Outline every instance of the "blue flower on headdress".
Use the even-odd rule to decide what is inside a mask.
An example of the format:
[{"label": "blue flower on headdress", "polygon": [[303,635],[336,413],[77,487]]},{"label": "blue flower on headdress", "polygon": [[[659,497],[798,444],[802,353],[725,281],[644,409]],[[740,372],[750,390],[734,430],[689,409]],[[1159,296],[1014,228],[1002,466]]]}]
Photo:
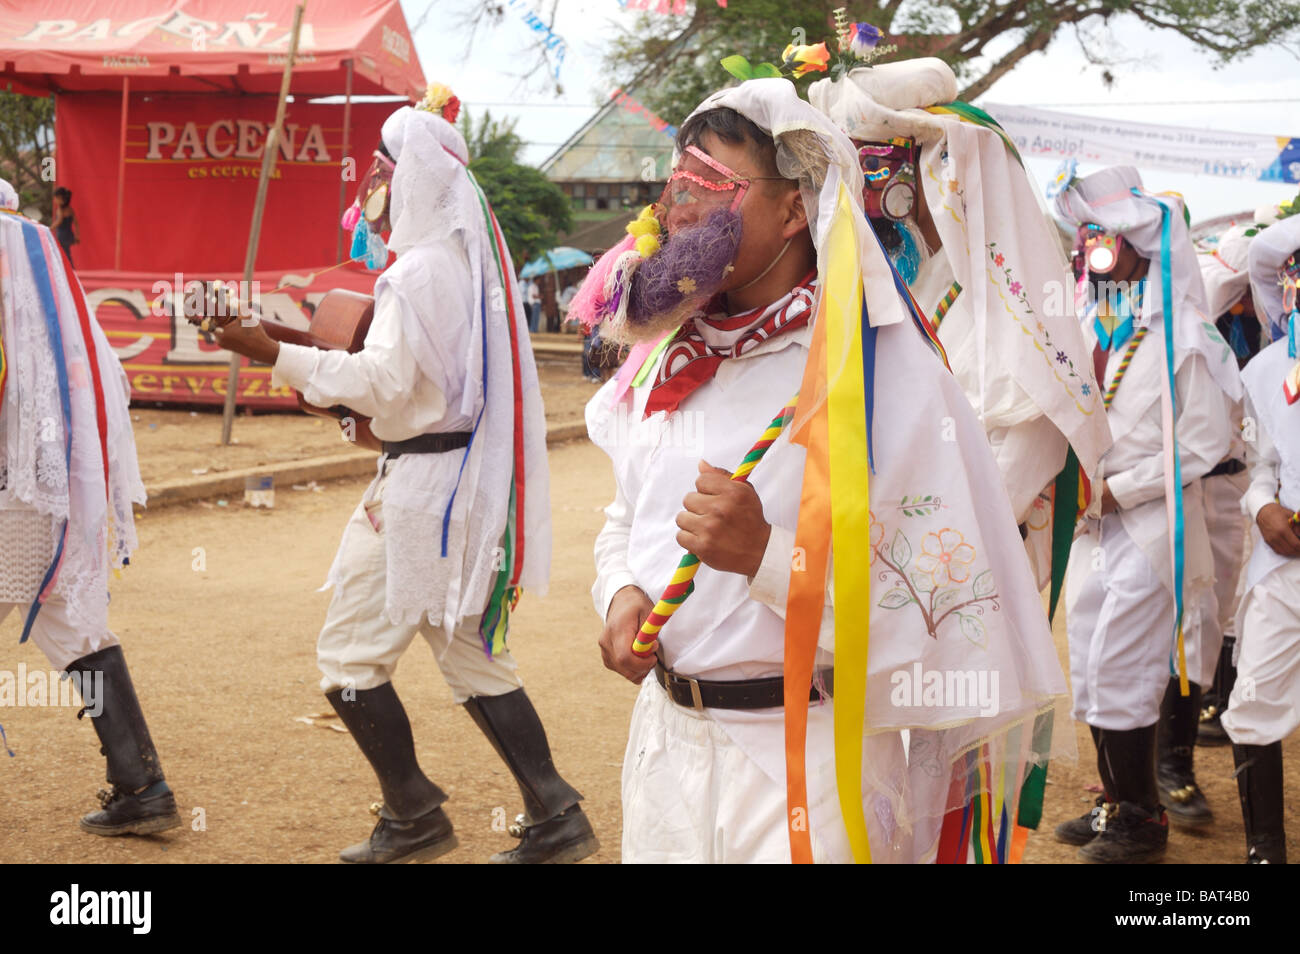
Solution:
[{"label": "blue flower on headdress", "polygon": [[883,34],[880,29],[869,23],[852,23],[849,38],[849,48],[853,55],[862,58],[871,50],[876,47]]},{"label": "blue flower on headdress", "polygon": [[1062,161],[1053,178],[1046,189],[1046,195],[1048,199],[1053,199],[1059,194],[1069,189],[1077,177],[1077,161],[1073,156]]}]

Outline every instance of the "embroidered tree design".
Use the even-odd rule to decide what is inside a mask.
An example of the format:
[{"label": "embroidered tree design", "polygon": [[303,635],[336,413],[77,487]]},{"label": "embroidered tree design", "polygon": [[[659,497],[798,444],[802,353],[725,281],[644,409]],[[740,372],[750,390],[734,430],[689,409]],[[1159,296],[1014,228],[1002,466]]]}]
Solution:
[{"label": "embroidered tree design", "polygon": [[987,631],[982,618],[987,604],[995,611],[999,609],[996,582],[990,569],[971,575],[977,552],[960,531],[950,528],[927,533],[921,538],[921,552],[917,555],[908,537],[900,528],[887,545],[884,541],[884,528],[873,519],[871,527],[872,560],[884,567],[876,573],[879,579],[893,584],[878,601],[878,605],[887,610],[899,610],[914,604],[921,614],[930,637],[937,639],[940,625],[954,617],[963,636],[976,646],[985,648]]}]

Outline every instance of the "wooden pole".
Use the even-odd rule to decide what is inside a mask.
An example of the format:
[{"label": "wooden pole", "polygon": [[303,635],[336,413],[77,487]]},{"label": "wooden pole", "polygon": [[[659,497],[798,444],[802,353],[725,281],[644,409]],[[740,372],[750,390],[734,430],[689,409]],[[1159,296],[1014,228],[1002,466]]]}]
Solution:
[{"label": "wooden pole", "polygon": [[[305,0],[296,6],[288,54],[280,88],[275,121],[266,138],[244,268],[244,290],[251,292],[255,265],[266,198],[282,132],[293,65],[295,61],[305,4]],[[230,361],[223,411],[222,445],[230,444],[242,357],[232,351]]]},{"label": "wooden pole", "polygon": [[127,140],[127,126],[129,95],[129,76],[123,75],[123,84],[120,123],[120,138],[115,239],[114,270],[122,270],[122,247],[124,220],[124,202]]},{"label": "wooden pole", "polygon": [[[343,121],[342,156],[345,163],[349,157],[351,147],[350,140],[350,126],[353,85],[353,60],[349,58],[346,63],[345,98]],[[346,181],[340,176],[338,215],[340,221],[346,209]],[[336,262],[343,261],[343,242],[344,232],[340,223],[338,230],[336,245]]]}]

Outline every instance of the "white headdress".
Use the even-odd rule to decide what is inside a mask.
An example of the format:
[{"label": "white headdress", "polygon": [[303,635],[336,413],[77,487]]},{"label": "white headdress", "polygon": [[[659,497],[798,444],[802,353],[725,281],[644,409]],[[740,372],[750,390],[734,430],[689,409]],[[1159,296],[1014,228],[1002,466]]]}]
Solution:
[{"label": "white headdress", "polygon": [[1249,248],[1249,278],[1258,316],[1270,340],[1278,337],[1287,330],[1287,315],[1283,314],[1283,294],[1278,278],[1278,272],[1293,253],[1300,251],[1300,214],[1280,219],[1256,235]]},{"label": "white headdress", "polygon": [[1196,252],[1190,239],[1182,197],[1173,193],[1152,194],[1144,190],[1136,168],[1116,165],[1082,178],[1056,196],[1057,212],[1074,227],[1092,222],[1111,234],[1119,234],[1143,257],[1151,262],[1139,325],[1147,325],[1164,312],[1163,277],[1169,278],[1171,304],[1174,342],[1176,351],[1175,368],[1190,351],[1200,351],[1220,388],[1234,401],[1241,398],[1241,384],[1235,360],[1231,360],[1232,353],[1212,323]]},{"label": "white headdress", "polygon": [[1085,346],[1075,317],[1068,273],[1054,228],[1012,144],[990,116],[956,100],[958,83],[951,69],[937,58],[920,58],[856,69],[840,80],[819,79],[809,90],[810,100],[854,139],[884,141],[900,136],[914,139],[922,148],[917,178],[962,296],[969,300],[976,340],[983,343],[975,369],[956,368],[981,407],[985,428],[1012,426],[1024,420],[1022,405],[1009,394],[991,392],[986,383],[1010,376],[1070,442],[1086,472],[1092,474],[1111,442]]},{"label": "white headdress", "polygon": [[[386,289],[400,296],[403,337],[427,378],[442,381],[447,369],[464,369],[465,384],[457,412],[477,422],[456,489],[454,510],[417,487],[386,495],[386,510],[403,500],[407,519],[389,520],[386,534],[389,556],[387,612],[394,619],[417,619],[426,614],[434,623],[481,614],[502,566],[492,555],[504,547],[518,560],[520,538],[526,542],[517,584],[544,593],[549,577],[551,538],[544,412],[522,304],[509,251],[485,199],[467,166],[468,154],[464,139],[441,114],[404,106],[384,121],[382,139],[394,161],[390,211],[392,230],[388,246],[399,258],[376,282],[376,297]],[[471,315],[441,315],[442,301],[460,299],[443,291],[467,284],[473,305]],[[429,263],[449,260],[426,254],[444,243],[452,243],[452,262],[464,255],[466,270],[440,271]],[[456,560],[442,557],[438,539],[455,541]],[[444,321],[469,322],[468,333],[449,334]],[[523,427],[523,461],[516,461],[515,426]],[[512,503],[525,517],[520,525],[509,525]],[[508,526],[514,526],[514,548],[502,542]],[[517,484],[518,468],[523,467],[523,488]]]},{"label": "white headdress", "polygon": [[1201,249],[1199,261],[1208,304],[1207,316],[1216,320],[1226,312],[1249,291],[1248,252],[1252,238],[1257,230],[1253,225],[1234,225],[1222,234],[1212,248]]}]

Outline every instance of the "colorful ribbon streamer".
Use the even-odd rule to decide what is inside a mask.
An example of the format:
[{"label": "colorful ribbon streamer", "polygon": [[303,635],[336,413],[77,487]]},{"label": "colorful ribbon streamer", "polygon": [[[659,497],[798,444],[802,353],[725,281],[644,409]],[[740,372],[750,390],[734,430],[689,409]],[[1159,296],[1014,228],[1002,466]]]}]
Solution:
[{"label": "colorful ribbon streamer", "polygon": [[1185,531],[1181,464],[1177,440],[1177,403],[1175,376],[1174,317],[1172,310],[1172,279],[1170,262],[1171,218],[1169,206],[1158,197],[1147,196],[1135,187],[1131,193],[1140,199],[1156,203],[1161,211],[1161,286],[1166,362],[1166,374],[1162,382],[1162,405],[1166,506],[1170,529],[1170,547],[1175,605],[1175,624],[1170,659],[1170,673],[1178,677],[1182,697],[1189,694],[1183,630],[1184,608],[1184,549]]},{"label": "colorful ribbon streamer", "polygon": [[[51,275],[42,245],[42,233],[33,223],[22,221],[24,243],[33,277],[39,296],[56,372],[64,431],[65,469],[71,474],[71,453],[72,433],[71,400],[66,357]],[[20,644],[28,639],[36,618],[53,589],[62,561],[67,540],[68,520],[64,519],[60,528],[54,557],[43,578],[36,598],[29,609],[20,638]]]},{"label": "colorful ribbon streamer", "polygon": [[[854,207],[845,188],[841,187],[826,241],[823,287],[801,390],[807,401],[792,429],[791,440],[807,448],[795,547],[805,558],[800,572],[791,571],[787,603],[784,669],[788,828],[792,860],[796,863],[813,862],[808,820],[806,770],[807,702],[819,632],[825,606],[827,570],[832,549],[841,556],[832,567],[836,598],[833,714],[836,787],[849,844],[856,861],[870,864],[871,852],[863,806],[861,772],[871,600],[870,561],[859,556],[862,541],[868,539],[876,331],[870,325],[864,293]],[[896,270],[891,268],[896,289],[916,326],[942,357],[943,351]]]}]

